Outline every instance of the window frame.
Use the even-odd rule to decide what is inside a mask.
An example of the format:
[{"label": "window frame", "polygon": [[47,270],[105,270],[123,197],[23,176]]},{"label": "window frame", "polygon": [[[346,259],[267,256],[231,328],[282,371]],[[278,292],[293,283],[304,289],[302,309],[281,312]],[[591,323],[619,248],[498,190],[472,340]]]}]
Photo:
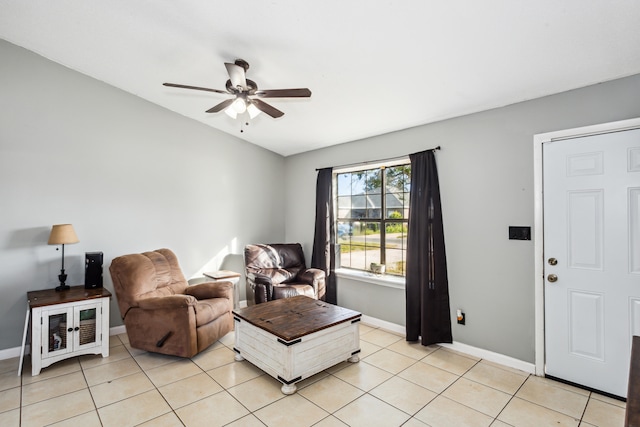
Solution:
[{"label": "window frame", "polygon": [[[400,223],[404,225],[403,229],[408,230],[409,208],[408,204],[403,209],[407,213],[401,218],[389,218],[387,211],[387,195],[398,193],[393,191],[387,191],[387,175],[384,171],[388,168],[403,166],[411,166],[409,157],[404,157],[391,160],[350,165],[348,167],[334,168],[333,172],[334,188],[334,228],[336,245],[341,245],[339,235],[339,224],[349,223],[351,230],[354,223],[378,223],[380,232],[379,254],[380,264],[386,265],[387,250],[386,234],[387,225]],[[380,200],[380,218],[373,218],[368,216],[368,211],[365,201],[365,211],[367,215],[363,217],[340,217],[340,197],[338,185],[338,175],[361,172],[365,174],[373,169],[381,172]],[[404,263],[401,272],[394,272],[386,271],[385,275],[404,279],[406,275],[406,241],[400,250],[403,254],[402,259]],[[350,266],[340,265],[339,268],[357,272],[372,273],[367,261],[364,269]],[[408,195],[410,191],[410,172],[408,176],[409,187],[402,192]],[[350,199],[354,196],[351,187]],[[341,252],[338,258],[342,257]],[[366,249],[366,240],[364,245]]]}]

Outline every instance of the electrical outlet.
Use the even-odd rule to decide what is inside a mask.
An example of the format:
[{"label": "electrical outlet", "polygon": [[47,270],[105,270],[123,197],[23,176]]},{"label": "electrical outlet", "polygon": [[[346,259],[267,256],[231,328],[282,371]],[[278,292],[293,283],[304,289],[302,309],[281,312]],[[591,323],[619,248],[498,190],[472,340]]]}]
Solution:
[{"label": "electrical outlet", "polygon": [[465,325],[466,317],[464,312],[461,311],[463,310],[457,310],[457,323],[461,325]]}]

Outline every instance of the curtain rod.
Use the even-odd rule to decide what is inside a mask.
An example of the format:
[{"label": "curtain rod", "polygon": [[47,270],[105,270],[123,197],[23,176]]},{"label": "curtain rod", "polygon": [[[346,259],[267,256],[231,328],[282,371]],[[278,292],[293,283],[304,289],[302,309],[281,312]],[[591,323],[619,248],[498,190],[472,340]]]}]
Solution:
[{"label": "curtain rod", "polygon": [[[342,165],[332,166],[333,169],[340,168],[345,168],[354,166],[365,165],[374,163],[387,162],[396,160],[400,160],[405,158],[409,155],[398,157],[385,159],[373,160],[368,161],[349,164]],[[430,151],[441,150],[441,146],[437,146],[434,148],[422,151]],[[316,171],[318,171],[325,168],[316,168]]]}]

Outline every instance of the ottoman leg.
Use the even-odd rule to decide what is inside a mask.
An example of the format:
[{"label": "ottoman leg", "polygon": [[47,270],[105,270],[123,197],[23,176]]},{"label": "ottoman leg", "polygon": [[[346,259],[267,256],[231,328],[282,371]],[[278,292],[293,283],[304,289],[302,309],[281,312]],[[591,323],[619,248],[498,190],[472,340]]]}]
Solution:
[{"label": "ottoman leg", "polygon": [[296,392],[297,388],[298,387],[294,384],[292,384],[286,385],[288,384],[283,384],[281,388],[282,393],[286,395],[290,395]]}]

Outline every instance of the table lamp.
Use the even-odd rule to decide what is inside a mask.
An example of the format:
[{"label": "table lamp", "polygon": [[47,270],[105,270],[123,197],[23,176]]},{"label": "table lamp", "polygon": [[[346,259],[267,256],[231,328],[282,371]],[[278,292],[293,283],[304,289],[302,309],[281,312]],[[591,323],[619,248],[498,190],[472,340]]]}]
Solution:
[{"label": "table lamp", "polygon": [[63,291],[71,288],[65,284],[67,276],[65,273],[64,264],[64,245],[69,244],[78,243],[79,240],[71,224],[59,224],[53,225],[48,242],[49,245],[55,245],[62,244],[62,261],[61,274],[57,276],[61,284],[55,288],[55,291]]}]

